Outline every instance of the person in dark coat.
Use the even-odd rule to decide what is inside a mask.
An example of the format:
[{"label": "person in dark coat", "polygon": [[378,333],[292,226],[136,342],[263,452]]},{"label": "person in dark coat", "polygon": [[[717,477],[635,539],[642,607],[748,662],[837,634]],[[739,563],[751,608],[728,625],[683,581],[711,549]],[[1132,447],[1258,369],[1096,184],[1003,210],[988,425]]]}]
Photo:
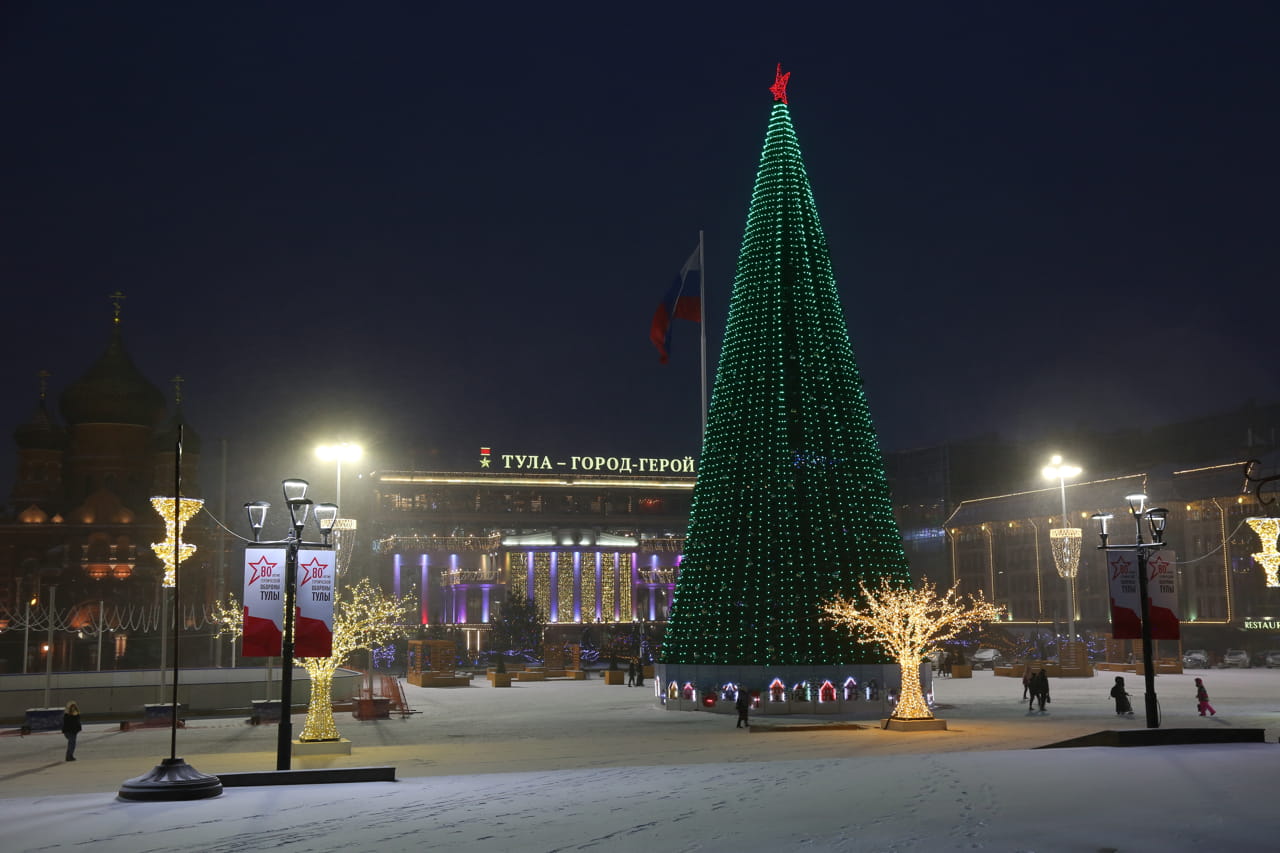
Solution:
[{"label": "person in dark coat", "polygon": [[1124,679],[1120,676],[1115,676],[1115,685],[1111,688],[1110,695],[1115,701],[1115,711],[1118,716],[1124,716],[1133,717],[1133,712],[1124,683]]},{"label": "person in dark coat", "polygon": [[637,659],[636,664],[635,687],[644,687],[644,663],[642,659]]},{"label": "person in dark coat", "polygon": [[635,678],[636,668],[635,661],[631,660],[628,665],[627,676],[627,686],[631,687],[635,686]]},{"label": "person in dark coat", "polygon": [[78,704],[74,701],[69,701],[66,706],[61,729],[67,742],[65,757],[65,761],[75,761],[76,759],[74,755],[78,733],[82,730],[82,726]]},{"label": "person in dark coat", "polygon": [[1033,710],[1033,706],[1037,703],[1040,713],[1046,713],[1045,706],[1050,700],[1049,693],[1049,685],[1047,672],[1042,668],[1032,676],[1030,687],[1029,713]]},{"label": "person in dark coat", "polygon": [[740,728],[744,727],[749,728],[749,721],[748,717],[751,704],[751,698],[748,690],[744,687],[740,687],[737,692],[737,697],[735,705],[738,714],[738,718],[736,727]]},{"label": "person in dark coat", "polygon": [[1196,693],[1199,715],[1205,716],[1206,709],[1211,716],[1216,715],[1216,711],[1211,705],[1209,701],[1209,697],[1201,677],[1195,677]]}]

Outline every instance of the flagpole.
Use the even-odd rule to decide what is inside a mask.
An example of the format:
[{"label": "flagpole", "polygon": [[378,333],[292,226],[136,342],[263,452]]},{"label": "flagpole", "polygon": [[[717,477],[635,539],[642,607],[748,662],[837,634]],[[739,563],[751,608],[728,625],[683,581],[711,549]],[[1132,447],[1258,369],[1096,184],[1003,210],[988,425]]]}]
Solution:
[{"label": "flagpole", "polygon": [[702,432],[705,440],[708,415],[707,364],[707,332],[706,271],[704,249],[704,233],[700,228],[699,235],[699,245],[698,249],[700,273],[700,302],[701,362],[701,393],[702,415]]}]

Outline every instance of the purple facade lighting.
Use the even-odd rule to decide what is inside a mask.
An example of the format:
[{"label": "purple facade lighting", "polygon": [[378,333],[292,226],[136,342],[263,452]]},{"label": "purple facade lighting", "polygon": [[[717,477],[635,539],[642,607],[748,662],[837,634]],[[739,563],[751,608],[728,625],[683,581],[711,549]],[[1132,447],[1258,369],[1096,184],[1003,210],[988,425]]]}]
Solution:
[{"label": "purple facade lighting", "polygon": [[394,595],[398,600],[401,595],[401,575],[403,556],[399,553],[395,553],[393,560],[393,583]]},{"label": "purple facade lighting", "polygon": [[574,592],[573,611],[574,622],[582,622],[581,593],[581,552],[575,551],[573,555]]},{"label": "purple facade lighting", "polygon": [[429,603],[428,599],[429,589],[429,556],[425,553],[420,556],[420,617],[422,625],[429,625]]},{"label": "purple facade lighting", "polygon": [[558,563],[558,552],[552,550],[550,554],[549,567],[549,608],[548,620],[553,623],[558,621],[559,610]]}]

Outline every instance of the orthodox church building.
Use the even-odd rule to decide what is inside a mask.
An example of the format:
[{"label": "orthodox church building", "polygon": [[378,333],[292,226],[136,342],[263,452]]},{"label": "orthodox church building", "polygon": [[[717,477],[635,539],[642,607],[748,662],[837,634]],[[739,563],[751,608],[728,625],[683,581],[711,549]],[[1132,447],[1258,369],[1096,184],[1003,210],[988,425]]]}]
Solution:
[{"label": "orthodox church building", "polygon": [[[47,373],[40,373],[41,385],[31,416],[13,431],[18,471],[0,515],[0,620],[7,629],[0,636],[0,672],[38,671],[46,666],[44,642],[50,612],[54,620],[54,669],[114,669],[124,657],[155,656],[147,613],[157,605],[163,568],[149,546],[165,538],[164,524],[149,502],[153,495],[172,495],[178,428],[182,420],[180,379],[175,379],[175,407],[170,414],[163,392],[137,369],[125,346],[118,294],[106,349],[81,377],[63,389],[54,414],[46,387]],[[190,426],[183,426],[183,496],[200,497],[197,473],[201,441]],[[95,640],[99,613],[127,614],[135,629],[111,632],[104,646]],[[202,526],[197,517],[187,528],[194,539]],[[24,643],[20,626],[40,641]]]}]

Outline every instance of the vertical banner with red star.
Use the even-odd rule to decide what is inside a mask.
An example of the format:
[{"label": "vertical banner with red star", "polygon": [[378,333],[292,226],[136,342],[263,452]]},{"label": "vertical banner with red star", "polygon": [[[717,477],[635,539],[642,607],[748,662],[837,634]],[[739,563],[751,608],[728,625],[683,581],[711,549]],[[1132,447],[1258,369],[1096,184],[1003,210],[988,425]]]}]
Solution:
[{"label": "vertical banner with red star", "polygon": [[1178,604],[1175,566],[1176,562],[1176,552],[1172,550],[1162,550],[1151,554],[1148,560],[1148,589],[1150,604],[1151,636],[1157,640],[1180,640],[1180,621]]},{"label": "vertical banner with red star", "polygon": [[1137,553],[1128,551],[1116,551],[1107,553],[1112,629],[1112,638],[1117,639],[1141,639],[1140,603]]},{"label": "vertical banner with red star", "polygon": [[332,653],[332,635],[335,552],[331,550],[311,549],[302,548],[298,552],[295,636],[295,657],[303,658],[318,657],[330,657]]},{"label": "vertical banner with red star", "polygon": [[262,548],[250,547],[245,550],[244,573],[242,655],[246,657],[263,657],[280,655],[282,650],[284,591],[286,552],[284,548]]}]

